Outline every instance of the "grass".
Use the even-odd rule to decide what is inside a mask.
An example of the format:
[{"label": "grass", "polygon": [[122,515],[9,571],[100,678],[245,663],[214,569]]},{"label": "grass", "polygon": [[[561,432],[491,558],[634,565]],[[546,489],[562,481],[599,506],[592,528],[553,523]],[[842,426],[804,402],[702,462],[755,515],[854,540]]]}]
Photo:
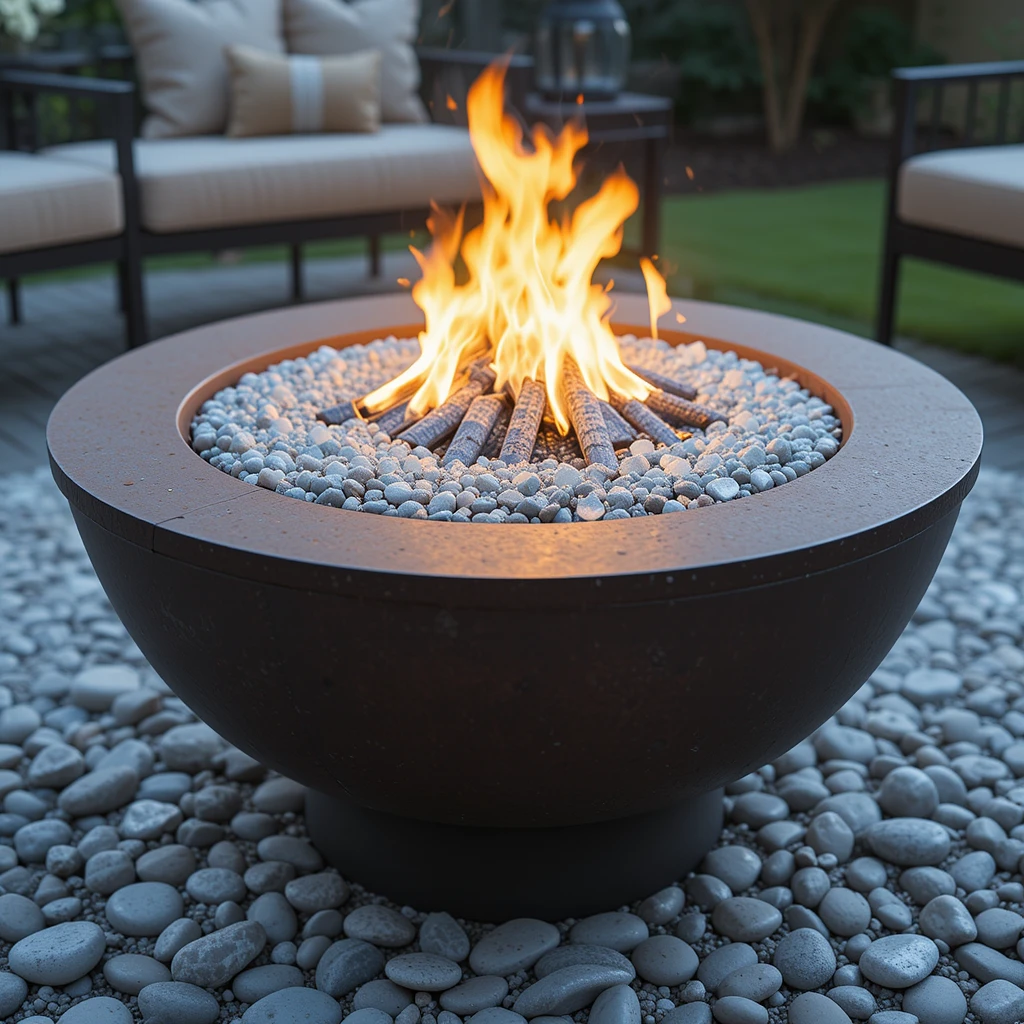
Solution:
[{"label": "grass", "polygon": [[[707,196],[675,196],[664,203],[662,270],[669,275],[671,293],[769,309],[818,321],[868,336],[872,335],[882,240],[884,185],[879,181],[853,181],[782,190],[747,190]],[[1024,285],[914,260],[905,260],[900,278],[897,333],[994,358],[1024,362]]]}]

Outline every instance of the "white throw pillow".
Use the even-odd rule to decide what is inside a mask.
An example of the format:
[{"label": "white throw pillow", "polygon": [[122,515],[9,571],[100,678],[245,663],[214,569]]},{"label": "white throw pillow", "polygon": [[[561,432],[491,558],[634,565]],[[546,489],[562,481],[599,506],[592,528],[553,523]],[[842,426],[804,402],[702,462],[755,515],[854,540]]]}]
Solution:
[{"label": "white throw pillow", "polygon": [[381,96],[382,118],[385,122],[421,122],[429,119],[417,93],[421,75],[413,46],[418,30],[420,3],[415,0],[284,0],[284,31],[289,53],[321,56],[344,55],[366,50],[378,50],[381,54]]},{"label": "white throw pillow", "polygon": [[228,120],[229,70],[224,51],[227,45],[240,44],[271,52],[284,52],[281,0],[117,0],[133,50],[147,115],[142,127],[143,137],[161,138],[219,133],[224,131]]}]

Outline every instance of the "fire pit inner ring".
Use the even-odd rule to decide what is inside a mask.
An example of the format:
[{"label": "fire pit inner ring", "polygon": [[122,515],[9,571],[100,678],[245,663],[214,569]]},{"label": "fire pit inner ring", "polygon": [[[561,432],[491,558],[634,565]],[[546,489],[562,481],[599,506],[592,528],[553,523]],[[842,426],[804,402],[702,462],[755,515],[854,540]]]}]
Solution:
[{"label": "fire pit inner ring", "polygon": [[[414,330],[418,313],[406,295],[309,306],[211,325],[137,350],[100,368],[71,389],[55,410],[47,430],[52,466],[112,604],[151,663],[195,712],[237,746],[321,793],[311,799],[310,829],[344,873],[425,909],[440,907],[485,919],[527,912],[555,918],[644,896],[692,866],[717,834],[721,806],[708,793],[777,756],[832,714],[875,669],[905,626],[934,573],[961,504],[977,476],[982,436],[978,415],[957,388],[912,359],[840,332],[775,316],[693,302],[674,304],[699,335],[665,331],[668,342],[701,339],[777,366],[834,406],[843,423],[844,448],[824,466],[785,487],[728,504],[642,519],[500,530],[354,514],[304,503],[241,482],[202,462],[185,440],[200,402],[245,373],[328,342],[336,346]],[[409,872],[428,834],[441,862],[446,845],[465,850],[469,833],[493,849],[497,830],[513,829],[532,851],[533,890],[507,876],[502,900],[462,863],[434,881]],[[587,830],[598,884],[541,886],[576,828]],[[643,298],[619,300],[617,330],[640,332],[648,316]],[[663,858],[640,843],[630,864],[615,853],[626,828],[649,830]],[[388,838],[406,838],[403,857]]]}]

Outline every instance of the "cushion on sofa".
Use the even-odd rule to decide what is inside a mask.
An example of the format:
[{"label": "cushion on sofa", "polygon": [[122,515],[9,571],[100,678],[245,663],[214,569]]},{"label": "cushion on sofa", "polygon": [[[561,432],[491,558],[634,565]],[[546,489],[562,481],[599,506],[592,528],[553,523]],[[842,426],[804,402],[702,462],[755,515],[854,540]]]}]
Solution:
[{"label": "cushion on sofa", "polygon": [[97,239],[117,235],[123,230],[123,213],[119,179],[111,170],[27,153],[0,151],[0,253],[9,253]]},{"label": "cushion on sofa", "polygon": [[231,73],[230,118],[227,134],[234,137],[283,134],[297,132],[375,132],[380,126],[380,55],[378,51],[364,51],[351,55],[320,58],[306,55],[278,55],[243,46],[230,46],[225,50]]},{"label": "cushion on sofa", "polygon": [[911,158],[900,168],[898,214],[904,222],[1017,247],[1024,247],[1024,145],[1002,145],[933,152]]},{"label": "cushion on sofa", "polygon": [[284,32],[289,53],[325,56],[348,54],[368,49],[379,50],[382,56],[382,117],[385,122],[422,122],[429,119],[418,95],[420,72],[413,45],[418,31],[420,2],[415,0],[283,0]]},{"label": "cushion on sofa", "polygon": [[[136,170],[140,183],[141,220],[145,228],[156,233],[380,212],[425,209],[432,198],[447,205],[480,198],[476,160],[465,129],[429,124],[384,125],[376,134],[295,135],[248,138],[205,137],[138,141],[135,147]],[[114,149],[108,142],[85,142],[53,147],[47,153],[106,169],[113,167]]]},{"label": "cushion on sofa", "polygon": [[283,52],[284,44],[281,29],[281,0],[117,0],[134,53],[143,97],[148,113],[142,127],[142,136],[152,139],[224,132],[228,117],[228,64],[223,50],[227,45],[241,44],[272,52]]}]

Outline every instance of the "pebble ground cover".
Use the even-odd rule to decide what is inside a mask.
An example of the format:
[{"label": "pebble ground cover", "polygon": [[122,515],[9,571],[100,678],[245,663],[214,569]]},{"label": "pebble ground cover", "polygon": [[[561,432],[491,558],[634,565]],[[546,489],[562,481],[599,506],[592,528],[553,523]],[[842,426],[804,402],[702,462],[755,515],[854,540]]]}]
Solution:
[{"label": "pebble ground cover", "polygon": [[152,672],[109,608],[62,499],[44,474],[8,477],[0,502],[0,1020],[33,1024],[229,1024],[524,1024],[850,1024],[1014,1024],[1024,1018],[1024,651],[1024,509],[1016,476],[983,472],[934,581],[911,624],[877,672],[831,721],[779,759],[729,786],[721,840],[696,872],[633,906],[558,924],[523,919],[497,927],[455,920],[440,907],[398,907],[327,868],[304,835],[301,786],[271,774],[196,720]]},{"label": "pebble ground cover", "polygon": [[339,350],[326,346],[303,358],[281,362],[258,374],[249,373],[204,404],[192,426],[193,449],[214,466],[246,482],[305,501],[379,515],[492,524],[596,521],[672,513],[743,498],[786,484],[820,466],[838,451],[842,435],[840,421],[826,402],[754,361],[705,347],[702,341],[679,347],[630,336],[620,339],[624,360],[697,387],[697,400],[729,418],[668,447],[641,436],[620,453],[616,477],[597,466],[587,467],[572,442],[557,441],[549,455],[539,442],[533,464],[510,467],[497,458],[505,424],[499,425],[475,464],[442,466],[436,452],[393,439],[362,420],[329,427],[316,420],[317,411],[368,393],[405,369],[420,350],[416,340],[387,339]]}]

